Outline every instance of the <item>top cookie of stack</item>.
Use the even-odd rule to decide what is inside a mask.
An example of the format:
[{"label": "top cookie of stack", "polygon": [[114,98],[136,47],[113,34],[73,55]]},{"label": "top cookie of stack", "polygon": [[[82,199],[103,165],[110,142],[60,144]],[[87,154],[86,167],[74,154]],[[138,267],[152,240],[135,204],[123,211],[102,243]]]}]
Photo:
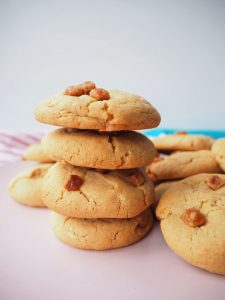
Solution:
[{"label": "top cookie of stack", "polygon": [[48,98],[36,108],[35,115],[36,120],[40,122],[64,127],[68,128],[85,129],[105,131],[138,130],[157,127],[160,122],[160,116],[156,109],[142,97],[117,90],[107,91],[96,87],[94,83],[90,81],[87,81],[82,84],[70,87],[63,92]]}]

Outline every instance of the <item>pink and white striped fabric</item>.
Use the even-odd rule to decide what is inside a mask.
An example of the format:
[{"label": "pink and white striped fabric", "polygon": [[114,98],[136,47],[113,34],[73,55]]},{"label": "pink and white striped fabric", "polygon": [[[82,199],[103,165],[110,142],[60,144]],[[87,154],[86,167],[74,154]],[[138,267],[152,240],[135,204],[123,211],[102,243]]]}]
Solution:
[{"label": "pink and white striped fabric", "polygon": [[45,134],[42,132],[38,132],[38,131],[30,133],[31,132],[15,131],[0,131],[0,166],[6,163],[21,160],[24,153],[27,147],[31,144],[38,143],[43,136]]}]

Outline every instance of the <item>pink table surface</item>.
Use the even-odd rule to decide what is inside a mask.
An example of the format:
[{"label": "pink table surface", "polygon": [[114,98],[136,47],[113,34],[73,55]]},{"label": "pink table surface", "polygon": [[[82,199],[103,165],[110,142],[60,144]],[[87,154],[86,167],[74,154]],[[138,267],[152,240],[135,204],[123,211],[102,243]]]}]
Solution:
[{"label": "pink table surface", "polygon": [[0,258],[0,300],[19,300],[98,299],[164,299],[169,300],[184,299],[225,300],[225,278],[203,271],[188,264],[175,255],[166,245],[160,232],[159,225],[157,222],[151,233],[142,241],[131,246],[120,249],[101,252],[74,249],[57,240],[51,231],[49,223],[49,209],[35,209],[20,205],[11,200],[7,192],[7,186],[10,179],[19,171],[33,164],[26,162],[19,162],[6,165],[0,168],[0,235],[1,239]]}]

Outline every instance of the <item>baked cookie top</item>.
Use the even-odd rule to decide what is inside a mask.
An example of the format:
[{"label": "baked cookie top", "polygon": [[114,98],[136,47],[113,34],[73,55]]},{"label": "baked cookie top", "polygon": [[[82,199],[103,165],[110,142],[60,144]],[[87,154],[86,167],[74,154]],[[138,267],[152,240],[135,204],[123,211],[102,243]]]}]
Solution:
[{"label": "baked cookie top", "polygon": [[43,150],[43,146],[42,148],[41,143],[36,143],[38,144],[33,144],[28,147],[25,152],[23,156],[23,159],[26,160],[37,161],[41,163],[50,163],[55,161],[53,160],[46,155]]},{"label": "baked cookie top", "polygon": [[153,218],[149,208],[137,216],[132,218],[120,219],[93,219],[73,218],[62,216],[52,211],[51,218],[51,224],[53,231],[59,239],[74,247],[84,249],[101,250],[112,249],[127,246],[143,238],[150,230],[153,224]]},{"label": "baked cookie top", "polygon": [[68,217],[87,218],[125,218],[134,217],[150,206],[154,199],[154,187],[151,181],[147,179],[141,171],[137,169],[131,170],[116,170],[112,171],[80,168],[67,164],[56,163],[52,166],[44,177],[43,186],[43,200],[50,209]]},{"label": "baked cookie top", "polygon": [[137,132],[123,132],[101,133],[93,131],[82,131],[70,129],[58,129],[51,132],[41,140],[45,153],[54,160],[61,161],[65,161],[73,165],[83,167],[106,169],[126,169],[143,167],[152,161],[155,155],[155,149],[152,143],[148,138]]},{"label": "baked cookie top", "polygon": [[225,175],[221,174],[199,174],[180,181],[169,188],[162,197],[156,211],[157,216],[161,221],[161,228],[165,239],[174,252],[192,264],[209,271],[225,275]]},{"label": "baked cookie top", "polygon": [[86,94],[65,92],[70,89],[65,90],[65,91],[54,96],[49,97],[43,102],[38,105],[35,111],[35,117],[38,122],[69,128],[82,129],[91,129],[103,131],[137,130],[157,127],[160,122],[160,116],[156,109],[148,102],[143,98],[137,95],[117,90],[106,91],[102,89],[94,89]]},{"label": "baked cookie top", "polygon": [[215,156],[215,157],[221,168],[225,173],[225,138],[221,138],[217,140],[216,140],[213,145],[212,147],[212,151]]},{"label": "baked cookie top", "polygon": [[171,181],[167,181],[159,183],[155,188],[155,198],[154,205],[158,204],[159,201],[163,195],[170,187],[180,181],[178,180],[169,180]]},{"label": "baked cookie top", "polygon": [[9,185],[9,194],[10,194],[12,198],[21,203],[26,205],[38,207],[45,207],[45,205],[42,200],[42,188],[43,178],[44,176],[52,165],[53,164],[39,164],[34,167],[28,170],[26,170],[20,173],[14,178],[12,180]]},{"label": "baked cookie top", "polygon": [[177,179],[184,178],[201,173],[221,173],[221,171],[214,157],[214,156],[210,150],[201,150],[197,151],[177,152],[165,157],[157,158],[146,168],[147,173],[152,180],[171,179]]},{"label": "baked cookie top", "polygon": [[154,139],[153,142],[155,146],[156,149],[160,151],[170,152],[178,150],[182,151],[186,151],[207,150],[211,149],[211,148],[214,141],[215,140],[210,137],[202,135],[194,135],[188,134],[185,132],[178,132],[176,133],[171,135],[167,135],[159,138]]}]

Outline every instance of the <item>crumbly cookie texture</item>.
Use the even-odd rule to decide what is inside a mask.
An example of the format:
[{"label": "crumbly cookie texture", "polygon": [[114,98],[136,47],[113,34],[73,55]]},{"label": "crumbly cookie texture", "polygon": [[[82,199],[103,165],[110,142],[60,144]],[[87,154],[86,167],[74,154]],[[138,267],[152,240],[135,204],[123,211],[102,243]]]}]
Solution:
[{"label": "crumbly cookie texture", "polygon": [[93,94],[88,95],[74,96],[66,95],[62,93],[48,98],[45,101],[38,105],[35,111],[35,116],[36,120],[42,123],[50,124],[68,128],[87,129],[91,129],[105,131],[136,130],[158,127],[160,120],[160,116],[158,112],[151,104],[141,97],[136,95],[117,90],[109,91],[110,98],[106,100],[96,101],[96,98],[89,96]]},{"label": "crumbly cookie texture", "polygon": [[146,170],[150,178],[154,180],[169,179],[175,179],[184,178],[201,173],[222,173],[211,151],[207,150],[198,150],[200,151],[177,152],[172,154],[157,161],[153,162],[148,166]]},{"label": "crumbly cookie texture", "polygon": [[55,161],[53,160],[46,155],[43,150],[43,146],[42,148],[41,143],[37,143],[39,144],[34,144],[29,146],[26,150],[23,156],[23,159],[26,160],[37,161],[41,163],[50,163]]},{"label": "crumbly cookie texture", "polygon": [[150,210],[148,209],[139,215],[133,218],[125,219],[83,219],[66,217],[53,212],[52,211],[51,220],[52,230],[59,239],[71,246],[82,249],[103,250],[118,248],[126,246],[136,242],[144,237],[151,229],[153,222],[152,216]]},{"label": "crumbly cookie texture", "polygon": [[222,170],[225,172],[225,138],[221,138],[217,140],[216,140],[213,145],[212,147],[212,151],[215,156],[216,159]]},{"label": "crumbly cookie texture", "polygon": [[80,218],[129,218],[137,215],[150,206],[154,199],[154,188],[152,182],[147,179],[140,170],[121,170],[111,171],[91,169],[86,169],[77,167],[67,164],[56,163],[50,168],[45,176],[43,183],[43,201],[50,209],[59,213],[65,216]]},{"label": "crumbly cookie texture", "polygon": [[225,185],[221,186],[215,190],[210,186],[212,182],[216,182],[225,181],[225,175],[221,174],[200,174],[188,178],[181,181],[168,189],[162,197],[157,208],[156,213],[161,222],[161,228],[164,238],[171,249],[178,255],[190,263],[196,266],[214,273],[225,275]]},{"label": "crumbly cookie texture", "polygon": [[210,150],[214,141],[215,140],[210,137],[201,135],[195,135],[180,133],[176,133],[178,134],[167,135],[153,140],[156,150],[170,152],[178,150],[185,151],[207,150]]},{"label": "crumbly cookie texture", "polygon": [[152,161],[155,155],[155,149],[151,141],[146,137],[139,133],[135,132],[103,133],[91,131],[81,131],[69,129],[58,129],[50,133],[42,139],[42,144],[48,156],[57,161],[65,161],[73,165],[83,167],[106,169],[126,169],[143,167]]},{"label": "crumbly cookie texture", "polygon": [[45,205],[42,200],[42,187],[44,175],[46,174],[48,170],[52,165],[53,164],[39,164],[29,170],[24,171],[19,174],[13,179],[12,180],[9,186],[9,192],[12,198],[18,202],[29,206],[40,207],[45,207]]},{"label": "crumbly cookie texture", "polygon": [[155,187],[155,199],[154,204],[158,204],[159,201],[163,195],[170,187],[180,181],[178,180],[170,180],[172,181],[168,181],[162,182]]}]

